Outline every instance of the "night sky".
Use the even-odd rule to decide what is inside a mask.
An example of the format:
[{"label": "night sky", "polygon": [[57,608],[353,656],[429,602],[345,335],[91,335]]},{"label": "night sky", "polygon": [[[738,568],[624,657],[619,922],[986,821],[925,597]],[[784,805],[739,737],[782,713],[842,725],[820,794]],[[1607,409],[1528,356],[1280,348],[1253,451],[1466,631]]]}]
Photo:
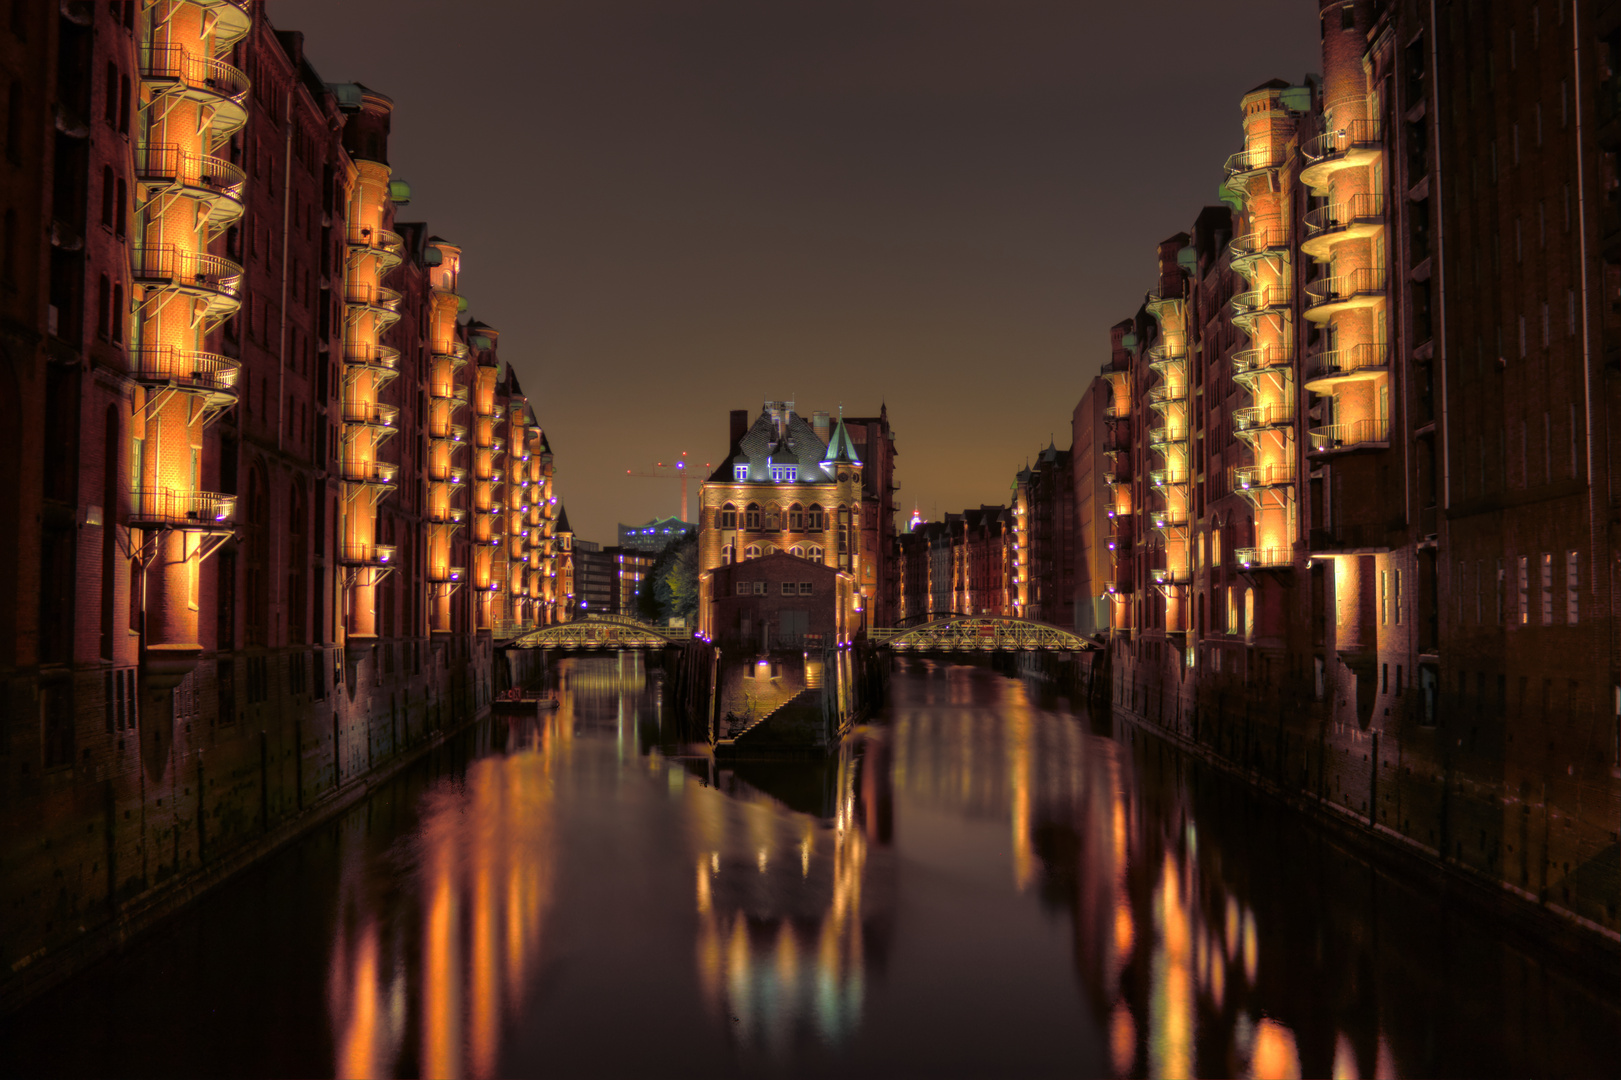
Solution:
[{"label": "night sky", "polygon": [[1241,145],[1239,97],[1272,76],[1296,82],[1317,63],[1317,4],[1308,0],[1063,0],[267,0],[274,25],[305,32],[307,55],[325,81],[361,81],[395,99],[391,163],[415,194],[399,214],[462,246],[470,315],[493,325],[556,450],[559,491],[580,537],[613,544],[615,525],[679,511],[677,484],[623,475],[687,450],[700,465],[725,454],[728,412],[775,398],[867,416],[886,401],[898,448],[899,500],[929,516],[1005,499],[1013,475],[1053,434],[1065,448],[1074,404],[1108,355],[1107,327],[1134,312],[1153,283],[1155,243],[1185,228],[1215,195],[1223,159]]}]

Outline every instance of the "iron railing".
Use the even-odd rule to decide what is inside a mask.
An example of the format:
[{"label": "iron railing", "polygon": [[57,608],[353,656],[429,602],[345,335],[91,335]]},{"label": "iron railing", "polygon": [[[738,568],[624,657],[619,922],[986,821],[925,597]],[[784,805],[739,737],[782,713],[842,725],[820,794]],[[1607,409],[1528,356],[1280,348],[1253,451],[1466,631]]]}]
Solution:
[{"label": "iron railing", "polygon": [[235,511],[236,495],[210,492],[160,488],[137,488],[131,492],[129,522],[134,528],[155,525],[180,528],[211,528],[230,523]]}]

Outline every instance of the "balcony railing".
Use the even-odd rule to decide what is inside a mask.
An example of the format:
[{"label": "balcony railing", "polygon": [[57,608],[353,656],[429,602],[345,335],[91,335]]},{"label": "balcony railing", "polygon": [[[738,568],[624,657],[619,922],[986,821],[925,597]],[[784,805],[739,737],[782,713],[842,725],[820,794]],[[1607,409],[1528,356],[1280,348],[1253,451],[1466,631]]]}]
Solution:
[{"label": "balcony railing", "polygon": [[453,566],[430,567],[427,573],[427,579],[432,582],[443,583],[460,582],[466,580],[467,572],[465,567]]},{"label": "balcony railing", "polygon": [[384,228],[359,225],[351,225],[348,231],[348,244],[351,249],[379,253],[398,259],[403,255],[404,240],[400,235]]},{"label": "balcony railing", "polygon": [[1254,316],[1272,309],[1286,307],[1290,302],[1292,291],[1288,285],[1276,284],[1237,293],[1232,297],[1231,302],[1235,317]]},{"label": "balcony railing", "polygon": [[1337,129],[1326,132],[1308,141],[1302,149],[1304,157],[1313,165],[1332,162],[1358,151],[1378,148],[1382,139],[1382,125],[1379,119],[1352,121]]},{"label": "balcony railing", "polygon": [[1309,433],[1312,453],[1322,453],[1353,448],[1359,446],[1385,446],[1389,443],[1390,422],[1388,418],[1370,418],[1347,423],[1336,424],[1311,429]]},{"label": "balcony railing", "polygon": [[1187,442],[1187,432],[1185,427],[1166,424],[1155,428],[1150,431],[1148,441],[1151,446],[1159,446]]},{"label": "balcony railing", "polygon": [[1306,286],[1306,310],[1310,312],[1317,309],[1349,303],[1361,297],[1383,296],[1386,288],[1386,272],[1384,267],[1363,267],[1335,277],[1323,278]]},{"label": "balcony railing", "polygon": [[1305,215],[1305,224],[1309,235],[1322,235],[1344,231],[1357,225],[1381,221],[1384,213],[1383,195],[1377,194],[1357,194],[1337,205],[1325,206],[1309,212]]},{"label": "balcony railing", "polygon": [[242,214],[241,198],[246,179],[246,171],[229,161],[215,156],[188,152],[178,145],[163,143],[136,147],[134,153],[135,174],[140,181],[149,185],[175,185],[185,189],[194,197],[210,202],[210,222],[216,225],[234,220]]},{"label": "balcony railing", "polygon": [[1295,470],[1292,462],[1283,462],[1274,464],[1243,466],[1233,469],[1233,483],[1236,490],[1248,490],[1289,485],[1293,483],[1295,476]]},{"label": "balcony railing", "polygon": [[392,565],[396,550],[395,545],[388,545],[371,543],[367,544],[344,544],[340,553],[340,561],[346,565]]},{"label": "balcony railing", "polygon": [[429,469],[429,479],[435,482],[442,482],[456,484],[462,483],[466,478],[466,470],[459,466],[447,466],[431,465]]},{"label": "balcony railing", "polygon": [[1283,159],[1271,146],[1240,150],[1229,156],[1224,165],[1225,170],[1230,177],[1281,167]]},{"label": "balcony railing", "polygon": [[347,402],[344,406],[344,419],[345,423],[381,427],[393,427],[398,415],[398,407],[381,403],[359,402]]},{"label": "balcony railing", "polygon": [[1293,347],[1285,345],[1248,349],[1235,352],[1232,357],[1235,378],[1241,378],[1259,373],[1269,369],[1285,367],[1292,363],[1294,355]]},{"label": "balcony railing", "polygon": [[1188,512],[1184,509],[1167,508],[1150,514],[1155,529],[1179,528],[1188,525]]},{"label": "balcony railing", "polygon": [[1234,555],[1243,568],[1273,568],[1292,566],[1293,554],[1292,549],[1287,547],[1268,547],[1266,548],[1237,548]]},{"label": "balcony railing", "polygon": [[1228,246],[1234,261],[1256,257],[1269,252],[1285,249],[1288,243],[1288,235],[1285,230],[1268,228],[1256,230],[1234,239]]},{"label": "balcony railing", "polygon": [[1103,474],[1104,481],[1106,485],[1115,486],[1130,483],[1131,479],[1131,473],[1124,471],[1108,471]]},{"label": "balcony railing", "polygon": [[1186,400],[1188,389],[1185,383],[1162,383],[1150,389],[1148,396],[1150,403],[1157,404],[1174,402]]},{"label": "balcony railing", "polygon": [[465,425],[439,422],[429,424],[429,434],[432,439],[447,440],[459,443],[464,442],[467,434],[467,429]]},{"label": "balcony railing", "polygon": [[463,508],[442,506],[440,507],[431,507],[427,513],[428,520],[437,523],[449,523],[460,524],[465,520],[466,512]]},{"label": "balcony railing", "polygon": [[397,372],[400,353],[398,349],[388,346],[346,342],[342,344],[343,360],[347,364]]},{"label": "balcony railing", "polygon": [[1279,402],[1270,404],[1250,406],[1235,410],[1232,415],[1235,430],[1240,431],[1279,427],[1291,424],[1294,417],[1293,403]]},{"label": "balcony railing", "polygon": [[1311,365],[1311,375],[1313,379],[1330,378],[1362,371],[1371,371],[1388,367],[1388,344],[1381,342],[1373,342],[1321,353],[1313,357]]},{"label": "balcony railing", "polygon": [[1155,469],[1148,472],[1151,485],[1155,487],[1162,487],[1170,485],[1181,485],[1186,483],[1188,479],[1188,472],[1184,469]]},{"label": "balcony railing", "polygon": [[241,372],[241,362],[218,354],[180,350],[173,346],[135,346],[130,349],[132,373],[138,381],[146,384],[171,385],[184,390],[236,397],[235,388]]},{"label": "balcony railing", "polygon": [[1105,407],[1104,414],[1106,419],[1112,421],[1124,421],[1130,418],[1130,408],[1129,404],[1114,403]]},{"label": "balcony railing", "polygon": [[142,78],[152,82],[177,85],[192,95],[218,98],[240,106],[252,83],[244,72],[230,64],[217,59],[196,55],[178,46],[148,46],[140,49],[139,59]]},{"label": "balcony railing", "polygon": [[1184,568],[1174,568],[1162,567],[1155,568],[1151,571],[1154,582],[1159,585],[1179,585],[1191,582],[1191,572]]},{"label": "balcony railing", "polygon": [[346,282],[345,287],[345,302],[351,305],[381,310],[391,314],[396,313],[403,297],[398,291],[384,286],[374,286],[359,282]]},{"label": "balcony railing", "polygon": [[341,461],[341,477],[346,481],[358,483],[385,485],[393,483],[398,471],[398,466],[394,463],[371,460],[363,460],[346,458]]},{"label": "balcony railing", "polygon": [[214,529],[230,523],[235,511],[236,496],[211,492],[180,490],[165,488],[141,488],[131,492],[129,523],[132,527],[169,527],[183,529]]},{"label": "balcony railing", "polygon": [[219,256],[182,249],[175,245],[151,245],[135,248],[131,253],[131,272],[136,284],[171,288],[185,292],[226,298],[233,307],[239,296],[243,271],[241,265]]}]

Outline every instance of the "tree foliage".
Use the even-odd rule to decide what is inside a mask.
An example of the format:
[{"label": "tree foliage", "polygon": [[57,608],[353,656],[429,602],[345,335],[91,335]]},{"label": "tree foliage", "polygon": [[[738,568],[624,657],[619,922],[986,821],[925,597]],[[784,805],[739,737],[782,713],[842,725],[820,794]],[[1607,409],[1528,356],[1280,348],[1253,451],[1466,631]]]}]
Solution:
[{"label": "tree foliage", "polygon": [[637,599],[637,615],[645,620],[662,626],[675,617],[693,618],[698,610],[699,564],[696,531],[691,531],[664,548],[648,571]]}]

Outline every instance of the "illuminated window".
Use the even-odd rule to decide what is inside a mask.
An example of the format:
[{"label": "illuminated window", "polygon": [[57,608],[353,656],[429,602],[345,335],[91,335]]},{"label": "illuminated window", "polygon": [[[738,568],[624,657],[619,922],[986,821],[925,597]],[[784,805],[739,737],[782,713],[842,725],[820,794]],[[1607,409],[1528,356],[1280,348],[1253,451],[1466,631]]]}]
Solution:
[{"label": "illuminated window", "polygon": [[1518,590],[1519,604],[1518,608],[1519,624],[1526,625],[1529,621],[1529,573],[1527,556],[1520,556],[1517,560]]},{"label": "illuminated window", "polygon": [[1553,581],[1553,566],[1551,553],[1543,553],[1541,557],[1542,613],[1542,625],[1551,625],[1553,621],[1554,600]]},{"label": "illuminated window", "polygon": [[773,482],[795,482],[797,478],[797,465],[774,465],[770,466]]},{"label": "illuminated window", "polygon": [[733,504],[728,503],[720,510],[720,527],[727,529],[735,528],[737,516],[736,508]]},{"label": "illuminated window", "polygon": [[734,480],[741,481],[747,481],[749,478],[749,468],[748,464],[734,464]]}]

